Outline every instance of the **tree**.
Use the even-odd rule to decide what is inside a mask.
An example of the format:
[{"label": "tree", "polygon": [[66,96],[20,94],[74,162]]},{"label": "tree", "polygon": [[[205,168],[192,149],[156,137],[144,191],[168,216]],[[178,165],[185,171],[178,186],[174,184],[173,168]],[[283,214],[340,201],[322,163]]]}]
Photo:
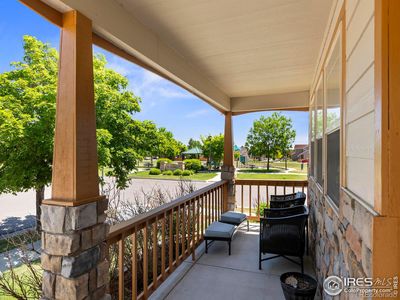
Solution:
[{"label": "tree", "polygon": [[165,128],[163,127],[162,127],[158,129],[158,156],[173,159],[187,149],[186,145],[185,145],[181,142],[175,139],[172,133]]},{"label": "tree", "polygon": [[224,147],[224,136],[221,134],[213,136],[210,135],[206,137],[202,136],[201,135],[202,147],[203,155],[209,159],[209,163],[214,162],[214,166],[219,166],[222,159],[223,159]]},{"label": "tree", "polygon": [[[32,188],[36,190],[36,206],[37,216],[40,221],[40,206],[43,199],[45,186],[51,182],[55,117],[58,62],[58,54],[56,50],[34,38],[29,36],[24,36],[24,55],[22,61],[11,63],[12,70],[0,74],[0,193],[8,192],[14,193],[28,190]],[[110,167],[120,188],[126,186],[129,172],[135,168],[140,155],[135,149],[136,141],[135,134],[139,124],[131,118],[131,114],[140,110],[139,103],[140,99],[127,89],[129,80],[111,69],[106,68],[106,61],[104,56],[96,55],[94,59],[94,77],[99,167]]]},{"label": "tree", "polygon": [[188,142],[188,146],[187,144],[188,149],[197,148],[201,149],[202,146],[201,141],[200,141],[190,138]]},{"label": "tree", "polygon": [[248,148],[251,155],[262,157],[260,156],[265,155],[267,158],[267,170],[269,170],[270,164],[270,159],[278,154],[279,152],[286,156],[295,138],[296,133],[292,126],[292,120],[279,113],[275,112],[269,117],[260,116],[260,119],[254,121],[252,128],[251,128],[247,137],[246,146]]}]

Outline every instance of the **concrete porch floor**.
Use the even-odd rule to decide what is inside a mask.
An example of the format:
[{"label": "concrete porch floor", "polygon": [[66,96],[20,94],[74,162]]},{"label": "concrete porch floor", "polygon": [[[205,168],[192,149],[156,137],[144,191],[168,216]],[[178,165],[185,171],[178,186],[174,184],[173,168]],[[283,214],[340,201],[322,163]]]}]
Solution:
[{"label": "concrete porch floor", "polygon": [[[262,270],[258,270],[258,245],[259,223],[251,223],[249,232],[245,231],[247,226],[243,225],[236,233],[232,243],[232,253],[229,257],[227,243],[217,241],[210,245],[208,254],[204,254],[204,243],[198,247],[195,262],[189,258],[170,277],[159,288],[152,296],[151,299],[186,300],[197,300],[204,299],[208,300],[219,299],[272,299],[276,300],[284,299],[280,284],[279,276],[283,273],[290,271],[301,271],[299,266],[283,258],[278,258],[268,261],[263,261]],[[315,277],[310,257],[305,257],[305,273]]]}]

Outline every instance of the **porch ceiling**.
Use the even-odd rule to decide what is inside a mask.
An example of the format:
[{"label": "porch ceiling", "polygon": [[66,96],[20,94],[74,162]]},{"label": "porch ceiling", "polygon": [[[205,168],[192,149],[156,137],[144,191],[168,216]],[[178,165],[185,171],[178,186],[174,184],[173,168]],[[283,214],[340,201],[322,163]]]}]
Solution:
[{"label": "porch ceiling", "polygon": [[[234,0],[204,0],[200,1],[166,0],[42,0],[59,9],[64,5],[78,10],[93,20],[95,32],[141,60],[221,110],[231,110],[235,112],[270,109],[276,106],[292,108],[307,106],[307,101],[302,97],[293,105],[293,93],[303,92],[309,89],[333,0],[254,0],[250,1]],[[279,95],[283,105],[268,105],[272,95]],[[257,108],[253,110],[254,100],[254,95],[259,98]],[[286,97],[291,101],[285,103]]]}]

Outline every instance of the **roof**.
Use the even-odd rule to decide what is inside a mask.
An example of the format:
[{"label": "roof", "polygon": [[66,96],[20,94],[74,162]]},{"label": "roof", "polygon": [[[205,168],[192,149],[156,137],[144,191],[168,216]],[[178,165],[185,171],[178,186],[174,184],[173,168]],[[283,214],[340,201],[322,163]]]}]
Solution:
[{"label": "roof", "polygon": [[189,149],[186,151],[182,152],[182,154],[186,155],[201,154],[202,154],[202,150],[196,147]]},{"label": "roof", "polygon": [[294,149],[304,149],[309,146],[308,145],[308,144],[296,144],[294,147]]}]

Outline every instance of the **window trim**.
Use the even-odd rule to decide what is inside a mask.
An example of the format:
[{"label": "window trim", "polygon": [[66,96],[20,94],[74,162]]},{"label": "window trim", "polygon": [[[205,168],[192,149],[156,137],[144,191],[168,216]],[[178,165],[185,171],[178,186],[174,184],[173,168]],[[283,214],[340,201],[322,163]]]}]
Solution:
[{"label": "window trim", "polygon": [[[315,87],[314,96],[315,103],[314,107],[315,111],[314,115],[315,121],[315,135],[314,148],[315,146],[314,153],[315,153],[314,168],[315,182],[320,188],[323,193],[325,193],[325,188],[324,165],[324,143],[325,137],[324,139],[325,124],[324,126],[325,120],[324,112],[325,92],[325,68],[322,68],[319,78]],[[317,144],[318,146],[317,139],[317,119],[318,113],[317,115],[318,109],[318,91],[321,86],[322,90],[322,132],[321,136],[322,142],[322,153],[321,162],[322,174],[322,184],[318,182],[317,161],[318,156],[317,155],[318,149]]]}]

